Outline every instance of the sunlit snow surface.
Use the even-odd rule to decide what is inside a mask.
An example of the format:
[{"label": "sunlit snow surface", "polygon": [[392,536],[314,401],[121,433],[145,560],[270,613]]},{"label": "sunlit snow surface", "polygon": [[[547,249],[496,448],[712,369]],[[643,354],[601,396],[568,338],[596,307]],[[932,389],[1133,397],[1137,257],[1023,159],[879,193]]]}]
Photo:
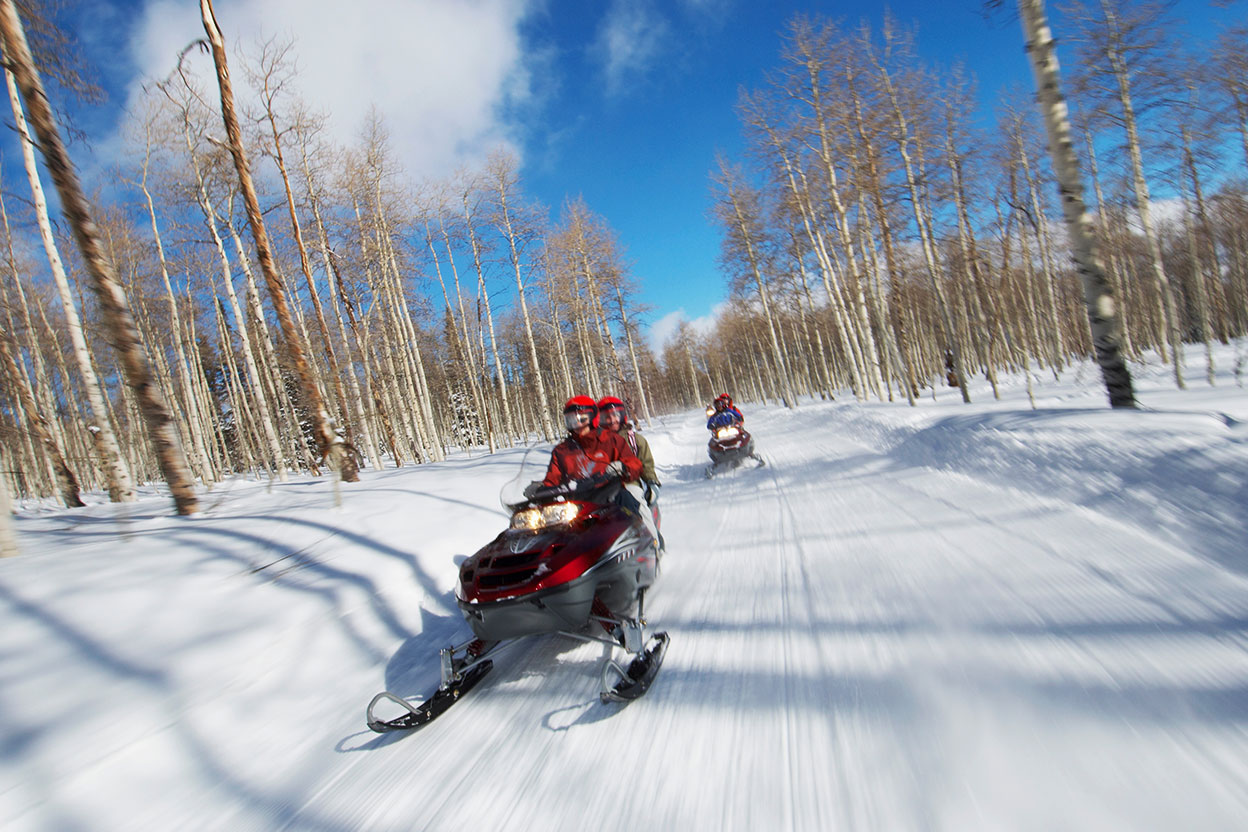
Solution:
[{"label": "sunlit snow surface", "polygon": [[452,600],[458,555],[473,552],[505,525],[497,491],[517,471],[523,450],[364,474],[335,511],[327,481],[228,482],[205,494],[200,517],[175,519],[166,497],[70,510],[28,504],[16,523],[23,555],[0,563],[0,829],[15,830],[817,830],[1248,830],[1248,390],[1235,384],[1235,347],[1220,350],[1217,387],[1204,384],[1200,352],[1190,349],[1187,393],[1155,365],[1134,368],[1144,412],[1112,412],[1088,367],[1038,377],[1034,412],[1019,379],[1011,379],[997,403],[981,379],[969,407],[945,387],[917,405],[803,401],[798,409],[743,406],[767,466],[704,480],[705,433],[700,412],[666,417],[647,431],[662,477],[666,557],[648,616],[673,636],[664,669],[648,695],[626,707],[597,702],[599,648],[549,636],[520,645],[461,703],[423,731],[379,737],[364,728],[364,706],[378,689],[418,697],[437,686],[437,649],[468,634]]}]

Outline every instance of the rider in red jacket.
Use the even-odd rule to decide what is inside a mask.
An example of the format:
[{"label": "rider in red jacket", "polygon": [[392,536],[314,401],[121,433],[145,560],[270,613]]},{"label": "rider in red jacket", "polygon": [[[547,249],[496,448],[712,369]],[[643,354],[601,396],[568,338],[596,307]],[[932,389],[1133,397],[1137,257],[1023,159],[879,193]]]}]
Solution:
[{"label": "rider in red jacket", "polygon": [[554,448],[543,485],[550,486],[590,477],[597,474],[618,472],[625,482],[638,481],[642,472],[642,464],[625,439],[617,433],[600,429],[594,425],[597,409],[595,401],[587,396],[577,396],[568,400],[563,410],[569,436]]}]

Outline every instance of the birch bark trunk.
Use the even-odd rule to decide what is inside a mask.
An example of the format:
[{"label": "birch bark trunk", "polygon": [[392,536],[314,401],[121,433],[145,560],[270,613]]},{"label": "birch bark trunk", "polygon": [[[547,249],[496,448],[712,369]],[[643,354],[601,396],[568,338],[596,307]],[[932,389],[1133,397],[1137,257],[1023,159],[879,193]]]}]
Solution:
[{"label": "birch bark trunk", "polygon": [[[1172,288],[1165,270],[1158,237],[1152,219],[1150,194],[1144,171],[1137,122],[1130,90],[1129,73],[1120,51],[1110,48],[1105,56],[1110,64],[1118,87],[1127,137],[1137,211],[1149,254],[1150,263],[1159,293],[1160,314],[1164,323],[1163,328],[1170,342],[1176,386],[1180,389],[1186,389],[1183,377],[1182,340]],[[1108,26],[1117,32],[1117,18],[1109,4],[1100,0]],[[1166,358],[1163,346],[1162,359]]]},{"label": "birch bark trunk", "polygon": [[[346,452],[342,438],[333,430],[330,418],[309,367],[304,346],[294,325],[285,298],[284,286],[276,268],[245,151],[235,110],[233,90],[228,68],[224,38],[217,24],[210,0],[200,0],[201,15],[213,56],[221,99],[221,109],[229,147],[241,187],[248,219],[255,241],[257,256],[269,290],[270,298],[283,331],[286,347],[310,409],[319,454],[327,461],[335,475],[348,482],[359,479],[352,456]],[[341,501],[335,487],[335,502]]]},{"label": "birch bark trunk", "polygon": [[196,496],[167,406],[152,380],[148,358],[143,350],[130,314],[127,300],[118,283],[112,265],[103,258],[98,231],[88,211],[86,201],[56,126],[42,83],[35,68],[13,0],[1,0],[0,5],[0,34],[3,38],[5,55],[31,114],[31,122],[39,139],[45,162],[60,195],[63,209],[80,248],[111,339],[121,361],[129,385],[134,391],[161,469],[170,488],[179,514],[191,514],[197,510]]},{"label": "birch bark trunk", "polygon": [[1121,354],[1117,317],[1112,290],[1105,276],[1091,220],[1084,205],[1084,187],[1073,145],[1067,107],[1060,88],[1060,74],[1052,36],[1047,21],[1043,0],[1017,0],[1026,46],[1036,83],[1038,98],[1049,139],[1049,149],[1058,183],[1062,206],[1077,268],[1082,280],[1095,353],[1105,382],[1111,406],[1115,408],[1135,408],[1132,379]]},{"label": "birch bark trunk", "polygon": [[77,365],[82,376],[84,389],[94,424],[93,434],[97,452],[107,479],[110,499],[115,502],[128,502],[136,499],[130,472],[123,458],[104,403],[102,389],[89,354],[77,308],[52,231],[46,200],[35,162],[34,143],[29,133],[24,115],[16,77],[7,67],[4,74],[30,187],[41,239],[62,304]]},{"label": "birch bark trunk", "polygon": [[79,494],[79,485],[73,472],[67,464],[62,450],[50,432],[47,421],[39,411],[24,374],[19,368],[13,354],[8,345],[9,333],[0,329],[0,365],[17,395],[28,426],[50,461],[62,499],[67,507],[80,507],[84,505]]}]

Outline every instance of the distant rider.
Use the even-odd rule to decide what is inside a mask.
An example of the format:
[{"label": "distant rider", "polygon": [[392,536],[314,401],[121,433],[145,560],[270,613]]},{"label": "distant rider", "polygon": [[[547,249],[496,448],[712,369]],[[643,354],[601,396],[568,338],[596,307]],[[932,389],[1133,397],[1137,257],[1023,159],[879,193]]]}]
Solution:
[{"label": "distant rider", "polygon": [[744,418],[739,409],[735,407],[729,394],[723,393],[715,399],[712,406],[713,412],[708,420],[707,426],[708,430],[727,424],[743,424]]}]

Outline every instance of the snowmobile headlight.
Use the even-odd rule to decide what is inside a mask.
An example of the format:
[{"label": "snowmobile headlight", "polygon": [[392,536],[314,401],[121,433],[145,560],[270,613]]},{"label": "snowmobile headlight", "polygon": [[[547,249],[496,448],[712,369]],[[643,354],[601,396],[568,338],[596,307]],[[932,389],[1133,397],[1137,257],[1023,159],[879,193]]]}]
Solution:
[{"label": "snowmobile headlight", "polygon": [[718,429],[715,434],[717,439],[722,440],[732,439],[739,435],[739,430],[735,427],[728,426]]},{"label": "snowmobile headlight", "polygon": [[544,506],[540,508],[529,508],[516,512],[512,517],[511,528],[533,531],[550,526],[565,525],[570,523],[578,516],[580,509],[576,504],[564,502]]},{"label": "snowmobile headlight", "polygon": [[706,409],[706,414],[708,418],[714,415],[715,411],[713,407],[708,406]]},{"label": "snowmobile headlight", "polygon": [[511,522],[511,528],[516,529],[520,529],[535,530],[543,526],[542,511],[536,508],[530,508],[516,512],[513,516]]},{"label": "snowmobile headlight", "polygon": [[579,512],[579,507],[574,503],[563,502],[544,506],[542,510],[542,521],[544,526],[569,524],[576,518]]}]

